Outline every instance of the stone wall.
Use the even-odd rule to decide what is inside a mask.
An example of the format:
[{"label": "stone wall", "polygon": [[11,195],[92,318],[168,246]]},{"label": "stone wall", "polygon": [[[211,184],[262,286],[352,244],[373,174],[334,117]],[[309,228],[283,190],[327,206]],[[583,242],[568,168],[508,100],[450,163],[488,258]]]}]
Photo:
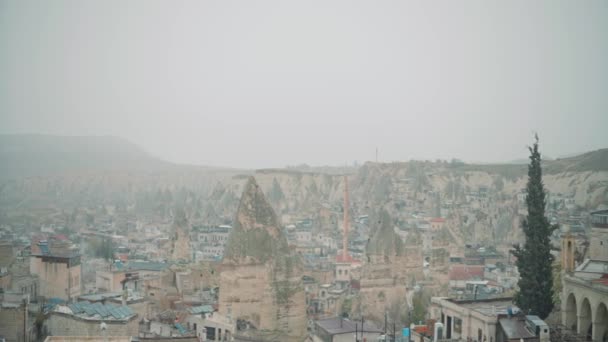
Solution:
[{"label": "stone wall", "polygon": [[[221,272],[221,286],[219,300],[219,313],[234,320],[243,319],[252,323],[258,330],[275,331],[281,331],[282,341],[299,341],[304,337],[307,321],[306,317],[305,296],[303,289],[299,289],[289,297],[288,303],[277,304],[280,296],[272,286],[272,282],[269,276],[271,272],[270,266],[260,265],[247,265],[227,267]],[[285,286],[282,290],[288,289]]]},{"label": "stone wall", "polygon": [[122,286],[121,282],[125,277],[125,272],[101,271],[96,271],[96,285],[97,289],[102,290],[109,292],[117,292],[122,291]]},{"label": "stone wall", "polygon": [[270,290],[267,285],[269,281],[268,276],[268,271],[264,265],[250,265],[246,266],[237,266],[222,271],[220,283],[221,282],[219,301],[219,314],[235,319],[240,318],[249,321],[259,329],[263,329],[273,327],[274,323],[274,318],[271,309],[272,305],[266,305],[272,303],[270,296]]},{"label": "stone wall", "polygon": [[24,306],[14,308],[12,307],[0,307],[0,336],[4,336],[8,342],[19,342],[24,341],[23,334],[24,336],[24,321],[26,318],[24,314]]},{"label": "stone wall", "polygon": [[67,300],[70,298],[75,298],[81,294],[81,264],[74,266],[68,267],[67,263],[59,262],[43,261],[41,257],[32,256],[30,259],[30,268],[31,274],[39,275],[39,295],[48,298],[55,297]]},{"label": "stone wall", "polygon": [[15,258],[13,246],[12,241],[2,240],[0,242],[0,268],[8,268],[13,262]]},{"label": "stone wall", "polygon": [[608,262],[608,228],[603,228],[593,227],[591,233],[590,242],[589,257],[593,260],[598,260]]}]

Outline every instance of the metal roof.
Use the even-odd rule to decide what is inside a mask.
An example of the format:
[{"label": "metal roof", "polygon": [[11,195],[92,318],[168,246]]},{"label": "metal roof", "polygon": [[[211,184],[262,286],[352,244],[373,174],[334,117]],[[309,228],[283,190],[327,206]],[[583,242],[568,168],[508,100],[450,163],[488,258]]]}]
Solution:
[{"label": "metal roof", "polygon": [[508,339],[523,339],[536,338],[536,336],[526,328],[525,321],[524,319],[516,317],[511,317],[509,318],[499,318],[499,324]]},{"label": "metal roof", "polygon": [[212,306],[210,305],[203,305],[201,306],[200,306],[188,308],[188,311],[192,314],[210,313],[214,311]]},{"label": "metal roof", "polygon": [[74,315],[82,315],[90,317],[99,316],[97,317],[104,318],[125,319],[130,317],[135,314],[130,307],[126,306],[117,306],[109,304],[93,303],[86,301],[79,302],[68,304],[68,306]]},{"label": "metal roof", "polygon": [[43,255],[47,255],[51,253],[50,252],[49,248],[47,244],[39,244],[39,246],[40,250]]},{"label": "metal roof", "polygon": [[83,301],[89,301],[94,302],[101,301],[105,299],[109,299],[119,297],[122,295],[122,292],[109,292],[105,293],[93,294],[82,295],[77,298],[81,299]]},{"label": "metal roof", "polygon": [[153,262],[146,262],[130,261],[125,267],[126,270],[135,271],[139,270],[154,271],[160,271],[169,267],[171,265],[167,263]]},{"label": "metal roof", "polygon": [[188,333],[187,329],[184,328],[181,324],[177,323],[175,323],[175,327],[180,333],[180,334],[184,335]]}]

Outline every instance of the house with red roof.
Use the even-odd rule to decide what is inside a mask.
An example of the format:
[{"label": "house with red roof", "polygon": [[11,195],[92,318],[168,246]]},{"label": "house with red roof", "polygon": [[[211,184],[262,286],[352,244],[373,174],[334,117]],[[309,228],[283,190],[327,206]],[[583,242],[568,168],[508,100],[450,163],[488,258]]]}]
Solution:
[{"label": "house with red roof", "polygon": [[451,288],[461,289],[465,288],[468,281],[480,280],[484,280],[484,275],[485,265],[464,265],[454,264],[450,266],[449,277],[449,283]]},{"label": "house with red roof", "polygon": [[446,220],[443,218],[433,218],[429,221],[432,230],[440,230],[445,224]]}]

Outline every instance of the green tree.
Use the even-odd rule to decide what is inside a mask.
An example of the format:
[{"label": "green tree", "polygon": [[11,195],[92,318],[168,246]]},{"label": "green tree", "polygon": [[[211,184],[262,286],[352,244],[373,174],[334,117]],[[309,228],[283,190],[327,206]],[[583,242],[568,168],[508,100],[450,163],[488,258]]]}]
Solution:
[{"label": "green tree", "polygon": [[114,257],[112,240],[108,238],[104,238],[103,242],[102,243],[102,247],[100,252],[101,256],[102,257],[107,261],[112,261]]},{"label": "green tree", "polygon": [[553,257],[550,252],[551,248],[550,236],[555,227],[551,225],[545,215],[545,191],[542,180],[541,157],[538,147],[538,136],[535,136],[535,144],[529,148],[531,161],[528,168],[527,196],[526,201],[528,212],[527,216],[522,222],[522,227],[525,237],[524,246],[516,245],[512,253],[517,259],[516,264],[520,273],[519,290],[515,297],[515,302],[523,312],[536,315],[544,319],[549,315],[554,306],[554,296],[552,268]]},{"label": "green tree", "polygon": [[412,301],[412,305],[413,305],[411,314],[411,318],[410,323],[417,323],[425,321],[427,308],[429,305],[430,299],[427,293],[422,292],[414,295]]}]

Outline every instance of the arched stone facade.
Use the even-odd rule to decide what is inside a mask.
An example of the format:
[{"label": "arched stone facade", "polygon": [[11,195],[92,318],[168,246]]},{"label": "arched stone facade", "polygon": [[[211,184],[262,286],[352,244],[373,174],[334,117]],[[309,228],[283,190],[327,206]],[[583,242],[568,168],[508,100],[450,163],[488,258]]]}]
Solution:
[{"label": "arched stone facade", "polygon": [[591,281],[577,278],[569,275],[564,275],[564,288],[562,306],[562,323],[569,329],[576,330],[579,334],[587,336],[593,341],[598,342],[608,341],[608,286]]}]

